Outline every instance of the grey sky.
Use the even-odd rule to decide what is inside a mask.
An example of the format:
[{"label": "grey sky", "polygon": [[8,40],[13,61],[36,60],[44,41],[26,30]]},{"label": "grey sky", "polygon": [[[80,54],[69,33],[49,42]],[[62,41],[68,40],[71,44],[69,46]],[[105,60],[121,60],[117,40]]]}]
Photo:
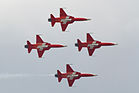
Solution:
[{"label": "grey sky", "polygon": [[[86,92],[87,93],[91,92],[98,93],[139,93],[139,72],[139,54],[138,56],[139,48],[139,38],[138,40],[139,32],[139,1],[137,0],[71,0],[0,0],[0,40],[1,44],[0,49],[0,93],[49,93],[47,92],[56,93],[69,93],[73,92],[82,93]],[[61,83],[58,83],[56,78],[48,75],[51,74],[55,74],[57,69],[65,73],[65,65],[68,63],[72,63],[73,69],[77,71],[98,74],[99,76],[91,78],[82,78],[76,81],[75,82],[72,88],[68,87],[67,79],[63,79]],[[92,37],[97,40],[112,42],[115,42],[119,44],[118,46],[108,47],[103,47],[95,51],[94,56],[90,57],[88,56],[87,49],[83,49],[79,53],[74,45],[74,44],[78,38],[82,41],[86,41],[86,32],[93,32]],[[52,43],[64,44],[69,46],[66,48],[56,49],[52,49],[44,53],[44,58],[40,60],[37,56],[36,50],[33,50],[30,55],[25,48],[24,50],[24,44],[26,44],[26,40],[28,40],[32,43],[35,43],[35,34],[44,34],[40,37],[45,41]],[[92,20],[88,22],[76,22],[68,26],[67,30],[68,32],[63,33],[61,30],[60,24],[57,24],[52,28],[50,24],[47,20],[52,12],[55,17],[59,17],[59,8],[66,7],[65,11],[70,15],[77,17],[82,17],[91,18]]]}]

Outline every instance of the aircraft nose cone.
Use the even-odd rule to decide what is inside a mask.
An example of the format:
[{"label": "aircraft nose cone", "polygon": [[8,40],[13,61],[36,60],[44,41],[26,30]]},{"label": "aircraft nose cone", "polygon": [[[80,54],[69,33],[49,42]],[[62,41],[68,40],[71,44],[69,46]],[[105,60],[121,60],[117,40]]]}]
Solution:
[{"label": "aircraft nose cone", "polygon": [[102,46],[113,46],[118,44],[112,43],[101,43]]},{"label": "aircraft nose cone", "polygon": [[95,76],[99,76],[97,75],[92,75]]},{"label": "aircraft nose cone", "polygon": [[116,43],[111,43],[111,45],[119,45]]},{"label": "aircraft nose cone", "polygon": [[116,43],[113,45],[118,45],[118,43]]},{"label": "aircraft nose cone", "polygon": [[87,21],[91,20],[92,19],[87,19]]},{"label": "aircraft nose cone", "polygon": [[67,47],[67,45],[59,45],[59,47]]},{"label": "aircraft nose cone", "polygon": [[28,45],[23,46],[26,48],[28,48]]},{"label": "aircraft nose cone", "polygon": [[78,47],[78,43],[75,43],[75,46]]},{"label": "aircraft nose cone", "polygon": [[65,45],[62,47],[67,47],[67,45]]}]

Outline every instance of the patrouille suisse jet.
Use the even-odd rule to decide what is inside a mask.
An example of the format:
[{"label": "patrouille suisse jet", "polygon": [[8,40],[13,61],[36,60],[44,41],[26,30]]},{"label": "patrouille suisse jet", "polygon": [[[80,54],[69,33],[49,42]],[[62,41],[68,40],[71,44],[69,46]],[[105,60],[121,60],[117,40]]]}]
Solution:
[{"label": "patrouille suisse jet", "polygon": [[81,18],[75,18],[72,16],[67,15],[63,9],[61,7],[60,10],[60,17],[56,18],[51,14],[50,17],[52,17],[47,20],[50,22],[51,22],[52,28],[56,22],[62,23],[61,24],[62,31],[65,31],[68,25],[69,24],[73,23],[75,21],[86,21],[91,19]]},{"label": "patrouille suisse jet", "polygon": [[51,48],[55,48],[66,47],[66,46],[58,44],[52,44],[45,42],[41,39],[39,35],[36,35],[36,44],[32,44],[28,41],[27,40],[27,45],[25,45],[25,49],[26,47],[28,49],[28,53],[30,53],[32,49],[37,49],[38,54],[39,58],[41,58],[45,50],[49,50]]},{"label": "patrouille suisse jet", "polygon": [[77,39],[77,43],[75,43],[75,46],[78,47],[78,51],[81,51],[82,47],[87,47],[89,55],[89,56],[93,56],[92,55],[95,50],[96,49],[101,47],[102,46],[109,46],[118,45],[114,43],[104,43],[103,41],[103,43],[99,41],[94,40],[88,32],[87,34],[87,41],[82,43],[79,39]]},{"label": "patrouille suisse jet", "polygon": [[58,70],[57,69],[57,74],[55,74],[55,78],[56,76],[58,78],[58,82],[61,82],[62,78],[66,78],[68,81],[69,87],[72,87],[73,84],[76,79],[80,79],[82,77],[89,77],[98,76],[93,74],[88,74],[84,73],[76,72],[71,68],[69,64],[67,64],[66,67],[66,73],[62,73]]}]

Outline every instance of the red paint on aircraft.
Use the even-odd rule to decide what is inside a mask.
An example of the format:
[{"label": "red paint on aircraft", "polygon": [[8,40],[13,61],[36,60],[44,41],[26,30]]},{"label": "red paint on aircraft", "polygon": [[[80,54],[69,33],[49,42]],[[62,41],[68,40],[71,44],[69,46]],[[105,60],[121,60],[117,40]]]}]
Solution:
[{"label": "red paint on aircraft", "polygon": [[36,44],[32,44],[28,41],[27,40],[27,45],[25,45],[25,49],[26,47],[28,49],[28,53],[30,53],[32,49],[37,49],[39,59],[40,58],[41,58],[45,50],[50,50],[48,49],[55,48],[66,47],[66,46],[58,44],[52,44],[45,42],[41,39],[39,35],[36,35]]},{"label": "red paint on aircraft", "polygon": [[105,43],[98,41],[94,40],[88,32],[87,34],[87,40],[86,41],[88,42],[82,42],[78,39],[77,38],[77,43],[74,45],[78,47],[78,51],[82,51],[80,50],[84,47],[87,47],[89,55],[90,56],[92,56],[93,52],[94,54],[95,49],[100,48],[102,46],[109,46],[118,45],[114,43]]},{"label": "red paint on aircraft", "polygon": [[70,24],[71,24],[75,21],[87,21],[91,19],[83,18],[76,18],[72,16],[67,15],[63,9],[61,7],[60,9],[60,17],[55,18],[51,13],[50,16],[51,18],[48,19],[49,22],[51,22],[52,28],[54,26],[56,22],[61,23],[62,32],[63,31],[65,31],[69,23]]},{"label": "red paint on aircraft", "polygon": [[72,87],[73,84],[76,79],[80,79],[82,77],[89,77],[98,76],[93,74],[88,74],[84,73],[76,72],[71,68],[69,64],[67,64],[66,67],[66,73],[62,73],[58,70],[57,69],[57,74],[55,74],[55,78],[56,76],[58,78],[58,82],[61,82],[62,79],[65,78],[68,80],[69,87]]}]

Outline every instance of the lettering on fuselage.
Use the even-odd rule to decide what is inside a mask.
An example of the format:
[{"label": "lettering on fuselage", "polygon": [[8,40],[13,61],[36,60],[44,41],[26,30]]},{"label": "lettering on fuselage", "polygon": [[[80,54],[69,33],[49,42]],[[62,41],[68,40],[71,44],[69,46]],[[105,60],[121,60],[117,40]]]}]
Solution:
[{"label": "lettering on fuselage", "polygon": [[73,73],[67,76],[67,78],[70,78],[68,79],[73,80],[74,78],[79,76],[79,75],[75,73],[77,72],[73,72]]},{"label": "lettering on fuselage", "polygon": [[91,50],[92,49],[97,46],[99,45],[95,40],[92,44],[88,44],[87,48],[88,46]]},{"label": "lettering on fuselage", "polygon": [[50,46],[46,45],[46,43],[41,43],[43,44],[37,47],[39,50],[40,51],[41,51],[45,48],[49,47]]},{"label": "lettering on fuselage", "polygon": [[65,19],[61,19],[61,21],[63,24],[67,24],[66,23],[71,21],[73,20],[69,18],[69,17],[68,15]]}]

